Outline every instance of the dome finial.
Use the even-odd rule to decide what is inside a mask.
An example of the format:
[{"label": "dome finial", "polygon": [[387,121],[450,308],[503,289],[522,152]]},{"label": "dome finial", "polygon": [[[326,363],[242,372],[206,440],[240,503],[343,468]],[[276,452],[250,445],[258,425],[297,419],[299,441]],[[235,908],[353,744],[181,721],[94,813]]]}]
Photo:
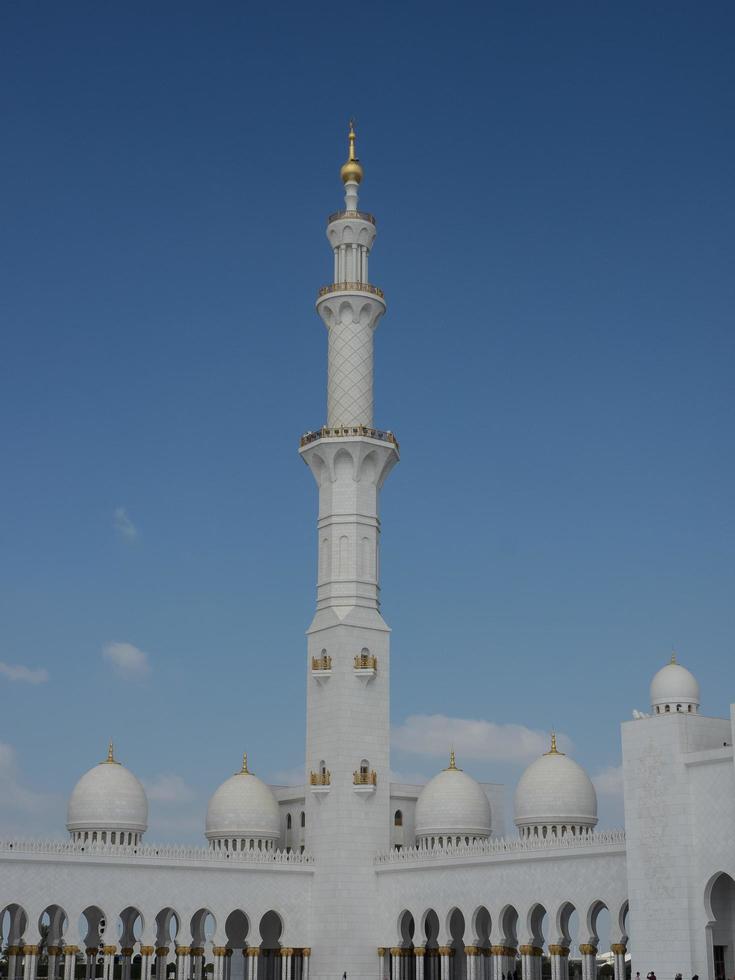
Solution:
[{"label": "dome finial", "polygon": [[247,753],[243,753],[242,769],[236,774],[245,774],[250,775],[250,772],[248,768]]},{"label": "dome finial", "polygon": [[449,765],[446,771],[461,771],[456,764],[456,757],[455,752],[452,747],[450,751],[450,756]]},{"label": "dome finial", "polygon": [[677,662],[677,658],[675,650],[672,649],[671,657],[670,662],[672,664],[676,664]]},{"label": "dome finial", "polygon": [[105,761],[108,764],[119,764],[117,760],[114,757],[114,744],[111,739],[108,744],[108,750],[107,757]]},{"label": "dome finial", "polygon": [[349,147],[347,160],[340,170],[340,175],[343,183],[360,183],[363,177],[363,169],[356,154],[355,145],[356,135],[354,125],[354,119],[350,119],[348,137],[348,143]]},{"label": "dome finial", "polygon": [[564,755],[557,749],[557,739],[556,732],[552,730],[551,735],[551,742],[549,751],[544,755]]}]

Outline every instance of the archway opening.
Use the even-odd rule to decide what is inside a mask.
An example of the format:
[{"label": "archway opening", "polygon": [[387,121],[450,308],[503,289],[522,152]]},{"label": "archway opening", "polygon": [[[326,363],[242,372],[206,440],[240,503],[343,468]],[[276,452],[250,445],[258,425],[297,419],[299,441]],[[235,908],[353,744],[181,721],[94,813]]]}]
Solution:
[{"label": "archway opening", "polygon": [[712,915],[711,938],[715,980],[723,980],[735,972],[735,957],[734,953],[735,939],[735,882],[730,875],[723,873],[717,877],[711,889],[709,902]]}]

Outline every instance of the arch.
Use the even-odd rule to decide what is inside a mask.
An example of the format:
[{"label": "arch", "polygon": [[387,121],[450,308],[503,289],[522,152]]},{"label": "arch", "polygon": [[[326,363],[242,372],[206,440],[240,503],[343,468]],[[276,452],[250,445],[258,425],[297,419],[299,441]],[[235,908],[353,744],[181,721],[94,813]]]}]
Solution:
[{"label": "arch", "polygon": [[485,949],[489,949],[491,929],[492,923],[490,914],[488,910],[485,906],[480,906],[475,909],[471,919],[473,936],[472,938],[473,944]]},{"label": "arch", "polygon": [[47,945],[54,946],[62,945],[64,935],[68,926],[68,916],[62,907],[57,904],[51,904],[45,908],[39,917],[38,924],[38,934]]},{"label": "arch", "polygon": [[735,971],[735,956],[732,949],[735,944],[735,881],[732,876],[725,872],[720,872],[712,877],[705,888],[705,906],[710,921],[707,928],[709,948],[708,953],[711,958],[714,980],[723,980]]},{"label": "arch", "polygon": [[180,928],[180,917],[173,908],[168,907],[159,911],[156,917],[156,947],[167,947],[176,942]]},{"label": "arch", "polygon": [[544,921],[547,915],[547,911],[543,905],[539,903],[535,903],[529,910],[526,921],[528,937],[531,944],[540,948],[544,948]]},{"label": "arch", "polygon": [[608,907],[603,900],[597,899],[590,904],[585,919],[585,929],[586,935],[583,942],[593,945],[599,949],[600,943],[599,928],[601,923],[600,916],[604,911],[607,929],[602,931],[607,933],[606,937],[609,941],[609,925],[610,915]]},{"label": "arch", "polygon": [[409,948],[413,948],[413,939],[415,932],[415,921],[411,911],[405,910],[398,916],[398,940],[400,945]]},{"label": "arch", "polygon": [[216,918],[209,908],[202,907],[191,916],[190,926],[192,942],[192,946],[197,947],[203,947],[210,937],[215,934],[217,926]]},{"label": "arch", "polygon": [[399,809],[394,812],[394,827],[403,827],[403,816],[402,811]]},{"label": "arch", "polygon": [[513,947],[517,946],[518,940],[518,926],[519,916],[515,907],[511,905],[506,905],[502,909],[498,918],[498,922],[500,934],[500,944]]},{"label": "arch", "polygon": [[302,810],[300,816],[300,824],[301,828],[304,828],[306,819],[305,811]]},{"label": "arch", "polygon": [[280,947],[280,940],[283,933],[283,922],[281,916],[274,910],[269,910],[261,917],[259,925],[260,942],[259,946],[260,950],[258,973],[259,980],[280,980],[281,963],[278,954]]},{"label": "arch", "polygon": [[425,944],[426,948],[436,948],[438,945],[438,939],[440,927],[439,918],[434,909],[429,909],[424,912],[422,918],[421,931],[426,940]]},{"label": "arch", "polygon": [[340,535],[338,543],[338,578],[347,578],[350,576],[351,556],[352,551],[350,539],[347,535]]},{"label": "arch", "polygon": [[119,913],[119,942],[122,947],[132,947],[139,941],[145,926],[143,915],[139,909],[133,906],[128,906]]},{"label": "arch", "polygon": [[461,910],[455,907],[449,913],[447,917],[447,931],[450,938],[448,945],[453,951],[453,980],[463,980],[467,975],[465,945],[465,918]]},{"label": "arch", "polygon": [[552,943],[571,948],[573,939],[576,935],[577,929],[572,927],[572,917],[577,918],[576,908],[570,900],[562,902],[553,918],[553,924],[551,930]]},{"label": "arch", "polygon": [[335,455],[333,461],[333,466],[334,478],[336,482],[349,482],[354,480],[354,462],[352,457],[348,451],[344,449],[340,449]]},{"label": "arch", "polygon": [[628,923],[629,903],[626,898],[621,905],[617,917],[617,921],[619,937],[618,941],[627,944],[629,936],[627,931]]},{"label": "arch", "polygon": [[98,947],[101,943],[106,930],[106,926],[108,919],[103,910],[98,906],[90,905],[80,913],[79,933],[82,938],[87,949]]}]

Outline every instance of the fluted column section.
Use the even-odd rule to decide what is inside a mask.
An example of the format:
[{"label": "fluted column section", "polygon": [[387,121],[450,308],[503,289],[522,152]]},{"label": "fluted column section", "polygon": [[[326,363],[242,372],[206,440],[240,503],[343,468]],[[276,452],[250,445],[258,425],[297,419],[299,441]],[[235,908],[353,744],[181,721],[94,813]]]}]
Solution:
[{"label": "fluted column section", "polygon": [[103,948],[103,980],[114,980],[114,959],[117,952],[117,945],[105,945]]},{"label": "fluted column section", "polygon": [[39,946],[34,944],[23,945],[24,964],[23,967],[23,980],[36,980],[37,967],[38,963]]},{"label": "fluted column section", "polygon": [[302,959],[303,963],[302,980],[309,980],[309,972],[311,953],[311,948],[306,947],[302,951]]},{"label": "fluted column section", "polygon": [[140,945],[141,965],[141,980],[151,980],[152,974],[153,960],[155,953],[155,948],[150,945]]},{"label": "fluted column section", "polygon": [[415,947],[413,951],[415,966],[415,980],[424,980],[424,967],[425,947]]},{"label": "fluted column section", "polygon": [[614,957],[614,980],[626,980],[626,965],[625,958],[627,950],[625,943],[615,943],[611,945],[611,951]]},{"label": "fluted column section", "polygon": [[596,965],[597,947],[592,944],[581,944],[579,948],[580,949],[582,968],[582,980],[596,980]]},{"label": "fluted column section", "polygon": [[[75,980],[76,957],[79,951],[79,947],[74,945],[66,945],[64,948],[64,980]],[[9,966],[8,977],[12,978],[12,974]]]},{"label": "fluted column section", "polygon": [[568,964],[569,948],[561,945],[549,945],[549,951],[551,963],[551,980],[568,980]]},{"label": "fluted column section", "polygon": [[169,946],[161,946],[156,948],[156,980],[165,980],[169,956]]}]

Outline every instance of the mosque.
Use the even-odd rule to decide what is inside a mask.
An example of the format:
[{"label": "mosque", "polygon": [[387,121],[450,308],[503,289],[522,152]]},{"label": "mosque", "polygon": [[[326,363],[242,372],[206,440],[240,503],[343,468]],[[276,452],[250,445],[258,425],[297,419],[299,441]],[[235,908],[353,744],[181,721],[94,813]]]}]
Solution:
[{"label": "mosque", "polygon": [[[650,684],[651,711],[622,723],[625,830],[599,832],[595,789],[587,773],[550,739],[549,750],[527,768],[514,791],[514,832],[505,834],[503,786],[478,783],[451,754],[447,766],[424,786],[391,783],[389,747],[390,632],[379,605],[379,494],[400,453],[394,433],[375,428],[373,414],[373,337],[386,308],[383,292],[369,281],[368,262],[376,235],[376,218],[357,208],[363,173],[350,127],[348,159],[341,169],[346,204],[326,221],[333,258],[333,281],[319,290],[316,308],[328,332],[327,424],[302,436],[299,452],[318,485],[316,609],[307,633],[305,676],[307,707],[304,778],[298,786],[268,786],[251,771],[248,760],[213,793],[206,812],[203,847],[156,846],[146,842],[148,806],[144,787],[109,749],[107,757],[83,775],[68,798],[67,841],[0,840],[1,975],[12,980],[317,980],[440,980],[592,980],[612,972],[615,980],[655,971],[658,980],[673,980],[676,974],[720,980],[735,973],[735,773],[732,762],[735,709],[727,720],[700,714],[700,689],[692,673],[674,660],[662,666]],[[610,921],[609,950],[600,948],[599,919],[603,911]]]}]

